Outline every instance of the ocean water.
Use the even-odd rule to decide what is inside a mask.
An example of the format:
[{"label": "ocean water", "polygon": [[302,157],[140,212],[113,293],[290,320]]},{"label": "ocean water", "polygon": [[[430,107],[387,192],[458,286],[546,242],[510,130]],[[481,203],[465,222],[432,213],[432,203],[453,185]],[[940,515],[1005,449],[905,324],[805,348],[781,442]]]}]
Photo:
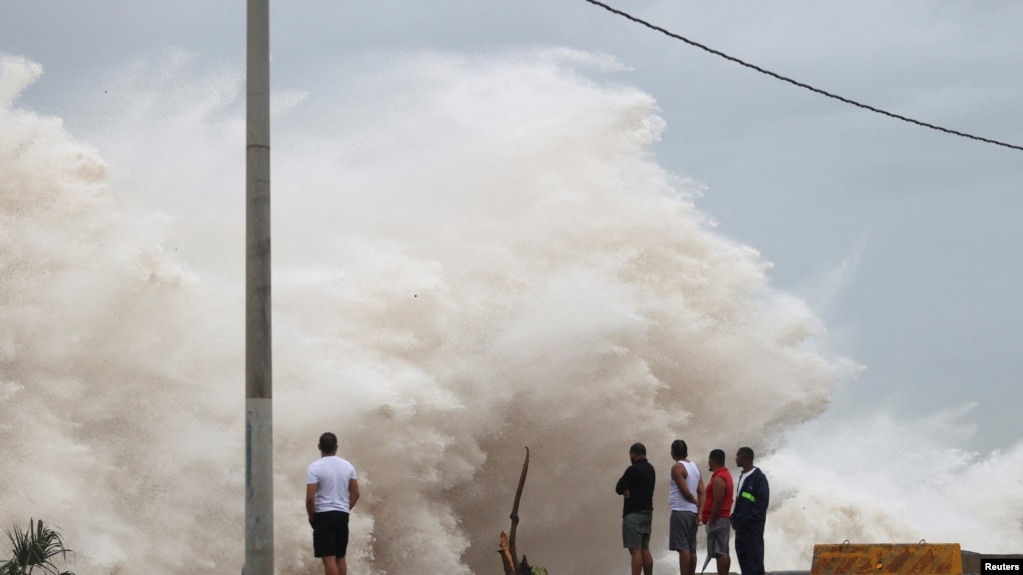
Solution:
[{"label": "ocean water", "polygon": [[[661,475],[656,502],[666,501],[670,441],[683,437],[701,465],[710,449],[751,445],[772,481],[773,501],[768,526],[768,569],[807,569],[813,542],[962,539],[966,549],[1014,553],[1023,537],[1023,450],[978,455],[957,448],[965,430],[953,412],[910,423],[879,410],[854,421],[821,418],[836,388],[854,384],[860,365],[828,351],[826,328],[802,299],[771,286],[770,263],[755,250],[716,232],[712,216],[698,209],[702,188],[657,163],[653,151],[665,126],[652,96],[614,81],[618,65],[609,57],[554,49],[476,57],[448,54],[388,55],[340,63],[307,89],[275,89],[272,151],[276,562],[281,574],[317,573],[304,512],[304,473],[323,430],[339,434],[341,455],[357,465],[364,496],[353,515],[349,565],[353,573],[489,573],[500,569],[495,546],[509,514],[525,446],[532,454],[520,514],[518,550],[553,573],[618,573],[627,565],[619,534],[621,500],[612,492],[633,441],[643,442]],[[167,52],[162,58],[134,63],[84,90],[65,119],[26,108],[18,98],[42,73],[42,65],[9,56],[0,60],[0,443],[7,464],[0,478],[0,519],[9,524],[39,516],[60,527],[75,551],[78,573],[238,573],[243,562],[244,330],[244,78],[183,53]],[[666,550],[667,521],[663,502],[655,515],[655,544]],[[658,574],[678,570],[674,556],[658,553]]]}]

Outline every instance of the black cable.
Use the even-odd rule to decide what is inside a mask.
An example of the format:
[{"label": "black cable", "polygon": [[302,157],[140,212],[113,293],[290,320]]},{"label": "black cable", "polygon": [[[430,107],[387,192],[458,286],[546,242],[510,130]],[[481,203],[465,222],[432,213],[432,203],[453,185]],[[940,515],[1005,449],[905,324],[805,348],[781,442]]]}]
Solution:
[{"label": "black cable", "polygon": [[746,62],[742,60],[681,36],[596,0],[583,0],[608,11],[690,45],[725,59],[774,78],[827,97],[864,109],[899,120],[953,135],[1017,150],[1023,151],[1023,147],[945,128],[893,113],[843,97],[789,78]]}]

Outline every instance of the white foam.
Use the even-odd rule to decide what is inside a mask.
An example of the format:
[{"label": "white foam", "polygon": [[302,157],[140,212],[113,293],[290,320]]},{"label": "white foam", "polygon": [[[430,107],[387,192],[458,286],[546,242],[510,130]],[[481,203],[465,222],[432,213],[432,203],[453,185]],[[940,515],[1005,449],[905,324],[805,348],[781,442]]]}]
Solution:
[{"label": "white foam", "polygon": [[[720,236],[692,201],[699,191],[653,162],[652,148],[664,127],[651,96],[600,78],[619,69],[608,57],[556,50],[473,58],[433,53],[344,63],[364,72],[356,86],[324,70],[327,89],[287,88],[273,146],[276,535],[279,572],[303,573],[315,566],[302,504],[304,472],[322,430],[339,433],[342,453],[358,466],[365,496],[353,516],[352,570],[361,573],[489,572],[497,567],[494,547],[508,515],[525,445],[532,449],[518,548],[553,573],[610,572],[627,559],[618,545],[620,499],[612,491],[632,441],[644,441],[665,482],[670,440],[683,436],[695,454],[747,444],[767,453],[782,433],[823,412],[834,387],[857,371],[852,362],[820,351],[824,328],[803,301],[772,289],[757,250]],[[133,69],[116,88],[130,111],[87,128],[94,149],[66,131],[61,122],[15,106],[17,94],[39,75],[36,65],[9,57],[0,63],[0,222],[0,393],[0,435],[9,464],[0,479],[0,519],[43,517],[61,527],[78,553],[80,572],[234,572],[242,565],[243,352],[243,138],[239,80],[177,55]],[[806,449],[763,459],[777,489],[769,525],[771,568],[796,568],[786,542],[854,529],[866,536],[887,537],[925,519],[865,501],[854,480],[839,498],[807,486],[847,481],[853,469],[805,477]],[[875,463],[877,482],[866,493],[894,492],[907,507],[921,502]],[[955,468],[977,497],[993,457]],[[799,512],[826,503],[851,516],[845,523]],[[1006,525],[1014,502],[977,530]],[[936,490],[947,500],[963,501],[952,485]],[[667,531],[661,504],[654,539]],[[1005,455],[1018,466],[1019,450]]]}]

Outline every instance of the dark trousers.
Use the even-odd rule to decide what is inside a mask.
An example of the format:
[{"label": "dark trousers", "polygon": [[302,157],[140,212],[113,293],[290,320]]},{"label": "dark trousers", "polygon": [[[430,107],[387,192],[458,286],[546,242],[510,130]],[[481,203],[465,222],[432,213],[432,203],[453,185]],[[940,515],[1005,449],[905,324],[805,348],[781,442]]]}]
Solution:
[{"label": "dark trousers", "polygon": [[742,575],[764,575],[764,541],[762,532],[735,531],[735,548],[737,557]]}]

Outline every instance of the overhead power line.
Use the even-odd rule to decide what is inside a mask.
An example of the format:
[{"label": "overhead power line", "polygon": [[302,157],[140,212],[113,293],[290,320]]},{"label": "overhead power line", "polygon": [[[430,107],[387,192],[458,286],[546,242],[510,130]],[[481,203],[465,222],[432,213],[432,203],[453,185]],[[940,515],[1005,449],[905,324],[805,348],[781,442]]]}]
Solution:
[{"label": "overhead power line", "polygon": [[739,59],[669,31],[663,28],[619,10],[597,0],[584,0],[587,2],[653,30],[730,61],[782,81],[827,97],[892,118],[949,134],[1017,150],[1023,151],[1023,147],[954,130],[917,120],[858,102],[795,80]]}]

